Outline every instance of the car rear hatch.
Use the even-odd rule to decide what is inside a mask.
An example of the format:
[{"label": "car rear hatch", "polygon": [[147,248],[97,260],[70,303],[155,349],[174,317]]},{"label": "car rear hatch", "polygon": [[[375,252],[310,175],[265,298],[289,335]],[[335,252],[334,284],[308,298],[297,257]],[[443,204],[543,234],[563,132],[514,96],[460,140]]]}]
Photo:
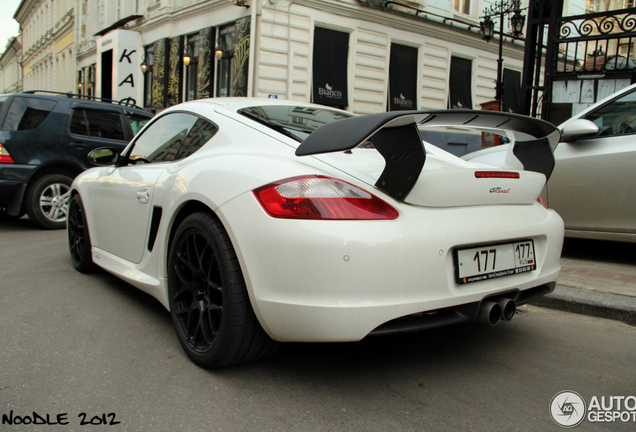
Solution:
[{"label": "car rear hatch", "polygon": [[[559,132],[554,126],[544,121],[513,114],[479,111],[413,111],[391,112],[339,120],[321,127],[312,133],[295,151],[298,156],[332,153],[319,158],[333,166],[354,175],[360,180],[373,185],[398,200],[413,205],[439,207],[504,204],[529,204],[537,199],[554,166],[553,150],[559,139]],[[429,151],[424,150],[418,127],[449,127],[478,130],[506,135],[514,142],[512,152],[520,169],[506,171],[498,168],[464,161],[428,145]],[[358,149],[345,153],[368,140],[372,141],[377,152],[367,149]]]}]

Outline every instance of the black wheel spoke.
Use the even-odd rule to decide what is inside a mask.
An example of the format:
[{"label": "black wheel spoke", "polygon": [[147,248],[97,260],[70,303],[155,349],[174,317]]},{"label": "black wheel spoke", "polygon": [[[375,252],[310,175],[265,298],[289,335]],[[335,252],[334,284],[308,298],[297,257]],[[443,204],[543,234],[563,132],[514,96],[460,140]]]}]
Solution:
[{"label": "black wheel spoke", "polygon": [[173,276],[171,290],[173,311],[176,316],[177,326],[186,344],[196,352],[203,353],[209,351],[216,340],[221,324],[221,313],[223,297],[220,270],[211,243],[203,233],[197,229],[190,229],[181,233],[176,242],[173,252],[171,271]]}]

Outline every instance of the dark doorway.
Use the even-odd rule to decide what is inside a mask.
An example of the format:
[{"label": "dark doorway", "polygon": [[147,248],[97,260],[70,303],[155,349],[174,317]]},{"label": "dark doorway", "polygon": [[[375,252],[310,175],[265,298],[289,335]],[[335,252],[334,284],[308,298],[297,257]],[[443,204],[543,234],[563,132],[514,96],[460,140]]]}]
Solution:
[{"label": "dark doorway", "polygon": [[101,98],[108,99],[112,99],[112,90],[113,68],[113,53],[112,49],[102,53],[101,64],[102,62],[101,85]]}]

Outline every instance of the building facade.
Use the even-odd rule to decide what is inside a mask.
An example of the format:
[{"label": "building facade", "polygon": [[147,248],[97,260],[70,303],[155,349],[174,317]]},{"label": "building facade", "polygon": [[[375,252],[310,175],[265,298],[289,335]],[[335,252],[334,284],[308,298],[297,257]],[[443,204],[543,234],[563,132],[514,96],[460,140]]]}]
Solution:
[{"label": "building facade", "polygon": [[22,90],[22,68],[20,63],[21,53],[21,47],[18,37],[13,37],[8,42],[5,51],[0,56],[0,94],[7,93],[18,92]]},{"label": "building facade", "polygon": [[[75,92],[137,104],[157,111],[183,101],[207,97],[232,96],[274,97],[336,106],[360,114],[402,109],[479,108],[494,97],[498,55],[498,39],[488,44],[481,39],[479,24],[484,9],[495,3],[487,0],[136,0],[23,0],[14,17],[21,24],[23,88]],[[523,41],[506,37],[503,46],[505,90],[516,91],[519,86],[524,47]],[[587,4],[583,0],[568,3],[564,14],[583,13]],[[515,106],[503,107],[516,112]]]},{"label": "building facade", "polygon": [[[388,2],[348,0],[249,0],[245,2],[225,0],[192,1],[184,0],[142,0],[131,2],[80,0],[76,20],[77,69],[84,88],[92,86],[96,95],[119,100],[132,98],[139,105],[158,110],[179,102],[196,98],[226,96],[249,96],[274,97],[333,105],[361,114],[396,109],[476,108],[493,98],[497,64],[497,45],[483,43],[479,31],[479,15],[483,2],[441,0]],[[504,46],[505,67],[519,74],[522,68],[523,44],[508,38]],[[146,73],[138,66],[146,64]],[[187,66],[183,54],[190,58]]]},{"label": "building facade", "polygon": [[23,0],[14,14],[14,18],[20,25],[21,33],[20,37],[22,49],[21,55],[22,79],[22,86],[24,90],[38,89],[63,92],[74,92],[76,84],[75,74],[76,68],[74,44],[75,32],[75,0]]}]

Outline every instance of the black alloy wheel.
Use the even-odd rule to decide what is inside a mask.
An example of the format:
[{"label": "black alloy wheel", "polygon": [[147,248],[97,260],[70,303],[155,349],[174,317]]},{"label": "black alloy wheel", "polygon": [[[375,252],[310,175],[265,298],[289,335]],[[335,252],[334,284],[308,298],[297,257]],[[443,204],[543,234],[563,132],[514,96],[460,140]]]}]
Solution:
[{"label": "black alloy wheel", "polygon": [[84,273],[92,271],[95,265],[92,260],[91,245],[83,204],[79,195],[75,194],[70,201],[68,215],[67,231],[70,255],[73,265],[77,271]]},{"label": "black alloy wheel", "polygon": [[270,339],[259,324],[251,306],[240,267],[230,240],[222,224],[209,213],[196,213],[187,217],[177,229],[170,250],[168,261],[168,286],[171,315],[179,341],[190,358],[198,365],[206,368],[221,367],[263,358],[273,353],[277,347],[277,343]]}]

